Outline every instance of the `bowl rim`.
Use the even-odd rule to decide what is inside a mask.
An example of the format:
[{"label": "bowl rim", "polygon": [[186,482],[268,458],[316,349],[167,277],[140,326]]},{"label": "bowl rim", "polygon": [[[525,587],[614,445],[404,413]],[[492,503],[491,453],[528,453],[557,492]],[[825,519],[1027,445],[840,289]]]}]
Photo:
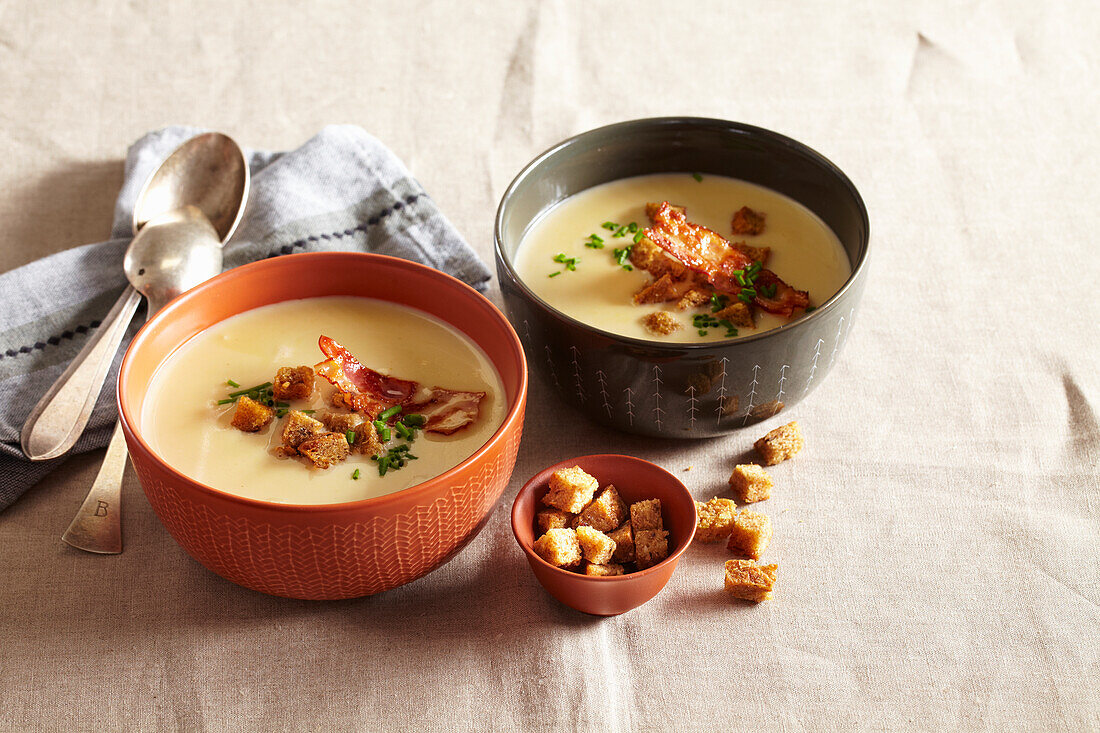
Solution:
[{"label": "bowl rim", "polygon": [[[798,329],[823,313],[832,309],[864,274],[870,248],[870,224],[865,202],[850,179],[836,164],[808,145],[777,132],[749,124],[718,118],[686,116],[670,116],[633,119],[610,124],[584,131],[565,139],[546,149],[527,163],[513,179],[500,199],[494,220],[494,251],[497,262],[502,265],[526,297],[553,315],[575,327],[632,347],[672,352],[703,350],[750,343]],[[832,173],[855,201],[865,234],[856,261],[848,278],[834,294],[810,313],[773,329],[743,337],[704,342],[670,342],[642,339],[615,333],[586,323],[567,314],[548,303],[532,291],[518,273],[504,251],[502,234],[504,211],[515,191],[522,183],[533,176],[541,165],[561,151],[594,134],[615,131],[626,136],[632,129],[666,126],[721,127],[728,131],[764,138],[813,159]]]},{"label": "bowl rim", "polygon": [[671,562],[675,563],[694,541],[698,522],[692,524],[692,528],[683,544],[663,560],[649,568],[618,576],[590,576],[565,570],[551,564],[534,552],[533,548],[524,543],[519,536],[519,523],[517,515],[520,499],[526,493],[532,493],[537,489],[535,483],[538,476],[548,471],[565,468],[587,459],[608,459],[615,461],[643,465],[645,470],[665,475],[675,483],[694,504],[694,498],[683,482],[668,470],[648,460],[624,454],[592,454],[565,459],[535,472],[518,491],[512,505],[511,526],[514,538],[529,559],[536,561],[546,568],[566,577],[583,582],[627,582],[641,578],[659,571],[665,565]]},{"label": "bowl rim", "polygon": [[[175,298],[144,324],[131,341],[123,357],[116,383],[116,403],[120,422],[158,466],[173,477],[219,499],[253,508],[278,512],[320,514],[387,505],[412,498],[419,499],[479,460],[513,431],[525,412],[529,375],[525,356],[517,334],[505,315],[486,297],[469,285],[450,275],[423,264],[383,254],[358,252],[323,251],[292,254],[259,260],[225,271]],[[458,286],[460,293],[473,299],[482,309],[505,325],[508,336],[509,355],[519,366],[519,384],[516,395],[497,430],[474,453],[447,471],[407,488],[379,496],[345,502],[322,504],[297,504],[267,501],[240,496],[208,485],[181,472],[163,459],[136,428],[122,385],[128,374],[133,355],[160,324],[211,289],[223,287],[223,283],[231,284],[255,271],[285,265],[290,261],[298,261],[298,267],[313,266],[313,262],[343,261],[349,259],[370,259],[442,279]],[[183,345],[178,343],[170,353],[174,353]],[[206,328],[187,338],[193,338]]]}]

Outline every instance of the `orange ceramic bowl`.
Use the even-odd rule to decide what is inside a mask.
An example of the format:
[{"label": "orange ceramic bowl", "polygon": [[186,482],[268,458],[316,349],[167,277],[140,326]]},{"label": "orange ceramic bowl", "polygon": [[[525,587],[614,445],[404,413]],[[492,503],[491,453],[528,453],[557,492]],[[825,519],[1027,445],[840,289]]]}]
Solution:
[{"label": "orange ceramic bowl", "polygon": [[[683,483],[665,469],[642,459],[623,455],[592,455],[566,460],[545,469],[529,480],[519,491],[512,508],[512,530],[537,579],[550,594],[566,605],[588,614],[607,616],[621,614],[643,604],[656,596],[669,580],[681,555],[694,539],[697,514],[694,499]],[[599,480],[601,488],[613,483],[626,504],[657,497],[661,502],[665,528],[669,533],[669,557],[648,569],[619,576],[588,576],[561,569],[546,562],[533,551],[535,514],[542,506],[541,499],[547,493],[549,479],[556,470],[577,465]]]},{"label": "orange ceramic bowl", "polygon": [[[326,252],[281,256],[230,270],[174,300],[139,331],[122,361],[118,388],[120,417],[129,452],[148,500],[170,534],[188,553],[211,571],[245,587],[273,595],[304,599],[339,599],[375,594],[415,580],[443,564],[466,545],[481,529],[509,481],[521,436],[528,377],[524,355],[516,334],[502,313],[480,294],[458,280],[426,266],[382,255]],[[386,496],[330,505],[290,505],[242,498],[192,480],[161,460],[142,436],[141,417],[150,382],[157,367],[184,342],[215,323],[253,308],[293,299],[336,295],[371,297],[416,308],[436,316],[467,335],[484,350],[502,378],[509,408],[501,426],[485,445],[458,466],[422,484]]]}]

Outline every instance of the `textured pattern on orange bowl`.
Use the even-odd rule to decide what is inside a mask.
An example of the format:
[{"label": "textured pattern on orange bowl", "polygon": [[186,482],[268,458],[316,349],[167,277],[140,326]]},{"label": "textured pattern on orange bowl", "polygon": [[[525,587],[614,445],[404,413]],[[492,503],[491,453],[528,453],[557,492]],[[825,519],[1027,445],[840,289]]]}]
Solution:
[{"label": "textured pattern on orange bowl", "polygon": [[429,503],[412,507],[408,512],[369,516],[365,521],[342,524],[309,525],[299,515],[287,514],[285,525],[253,520],[247,516],[230,517],[188,497],[198,490],[181,483],[135,450],[135,466],[147,497],[168,531],[190,555],[211,571],[242,586],[272,595],[311,600],[352,598],[386,591],[425,575],[446,560],[472,538],[507,485],[513,469],[521,435],[518,428],[479,463],[467,467],[443,495]]}]

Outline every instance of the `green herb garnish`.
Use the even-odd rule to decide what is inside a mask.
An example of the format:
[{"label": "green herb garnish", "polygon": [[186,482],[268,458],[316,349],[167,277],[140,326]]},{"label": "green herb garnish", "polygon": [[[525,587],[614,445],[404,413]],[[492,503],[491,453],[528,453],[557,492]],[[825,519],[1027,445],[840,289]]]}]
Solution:
[{"label": "green herb garnish", "polygon": [[409,426],[420,427],[426,423],[426,419],[422,414],[416,413],[412,413],[404,416],[403,422]]},{"label": "green herb garnish", "polygon": [[701,182],[703,179],[703,175],[697,172],[693,172],[692,176],[697,182]]},{"label": "green herb garnish", "polygon": [[713,293],[710,298],[711,312],[716,313],[724,309],[728,303],[728,296],[716,293]]},{"label": "green herb garnish", "polygon": [[360,477],[360,470],[361,469],[357,468],[352,472],[351,477],[354,480],[358,480]]},{"label": "green herb garnish", "polygon": [[585,243],[586,247],[594,249],[600,249],[604,247],[604,240],[596,234],[594,233],[589,235],[589,236]]},{"label": "green herb garnish", "polygon": [[248,395],[254,399],[257,398],[252,394],[254,393],[259,396],[270,396],[272,392],[268,389],[272,386],[272,382],[265,382],[265,383],[249,388],[229,393],[228,397],[233,398],[239,397],[243,395]]},{"label": "green herb garnish", "polygon": [[552,273],[550,273],[547,277],[552,278],[562,274],[562,271],[557,271]]},{"label": "green herb garnish", "polygon": [[633,233],[637,232],[639,228],[637,222],[631,222],[628,226],[628,232]]},{"label": "green herb garnish", "polygon": [[813,311],[816,310],[816,306],[810,305],[805,308],[805,312],[808,313]]},{"label": "green herb garnish", "polygon": [[574,271],[576,270],[576,266],[580,259],[576,257],[568,257],[563,253],[559,253],[553,257],[553,261],[560,263],[565,265],[567,270]]},{"label": "green herb garnish", "polygon": [[396,405],[392,407],[385,410],[378,415],[377,420],[381,421],[385,421],[401,412],[402,409],[400,405]]},{"label": "green herb garnish", "polygon": [[633,266],[628,262],[633,245],[629,245],[621,248],[616,248],[613,250],[614,258],[617,264],[627,271],[633,270]]},{"label": "green herb garnish", "polygon": [[633,238],[633,243],[636,244],[640,242],[645,236],[643,231],[638,231]]},{"label": "green herb garnish", "polygon": [[407,440],[413,440],[413,433],[405,424],[399,421],[400,422],[395,423],[394,428],[400,437]]},{"label": "green herb garnish", "polygon": [[236,402],[236,398],[226,398],[217,401],[216,405],[223,405],[232,403]]},{"label": "green herb garnish", "polygon": [[625,225],[620,227],[611,235],[615,238],[620,238],[625,236],[627,228]]},{"label": "green herb garnish", "polygon": [[227,386],[234,388],[239,388],[240,384],[232,379],[228,379],[226,382]]},{"label": "green herb garnish", "polygon": [[346,440],[349,445],[354,445],[356,438],[356,432],[352,430],[348,430],[345,434]]},{"label": "green herb garnish", "polygon": [[417,460],[418,457],[409,453],[410,447],[408,443],[406,443],[390,449],[384,454],[380,456],[372,456],[371,460],[378,462],[379,476],[384,476],[387,471],[403,468],[409,460]]},{"label": "green herb garnish", "polygon": [[613,231],[619,227],[619,224],[609,221],[605,221],[601,226],[601,227],[610,231]]}]

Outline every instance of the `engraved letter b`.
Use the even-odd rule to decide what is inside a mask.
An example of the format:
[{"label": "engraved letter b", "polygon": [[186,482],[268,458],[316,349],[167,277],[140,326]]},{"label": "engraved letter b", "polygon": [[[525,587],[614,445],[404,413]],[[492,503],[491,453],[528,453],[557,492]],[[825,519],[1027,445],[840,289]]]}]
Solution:
[{"label": "engraved letter b", "polygon": [[106,516],[108,512],[109,503],[99,500],[95,512],[94,516]]}]

